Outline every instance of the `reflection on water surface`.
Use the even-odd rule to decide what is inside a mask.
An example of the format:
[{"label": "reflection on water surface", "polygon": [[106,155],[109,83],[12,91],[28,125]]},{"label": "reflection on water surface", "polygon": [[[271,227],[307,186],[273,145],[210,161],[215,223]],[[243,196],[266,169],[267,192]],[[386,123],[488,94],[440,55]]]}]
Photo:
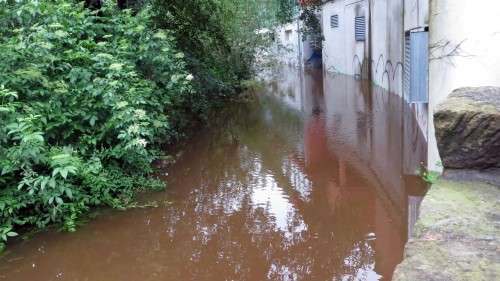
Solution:
[{"label": "reflection on water surface", "polygon": [[0,261],[0,280],[256,280],[390,280],[394,268],[401,260],[408,231],[414,221],[424,186],[415,173],[425,154],[425,138],[411,116],[411,110],[402,100],[368,84],[344,76],[322,77],[320,72],[302,72],[291,69],[284,69],[276,73],[255,102],[233,107],[230,113],[222,113],[222,121],[198,134],[185,147],[183,156],[169,170],[167,192],[150,195],[156,200],[169,200],[171,204],[157,208],[114,212],[102,216],[72,234],[48,232],[37,235],[34,239],[13,245]]}]

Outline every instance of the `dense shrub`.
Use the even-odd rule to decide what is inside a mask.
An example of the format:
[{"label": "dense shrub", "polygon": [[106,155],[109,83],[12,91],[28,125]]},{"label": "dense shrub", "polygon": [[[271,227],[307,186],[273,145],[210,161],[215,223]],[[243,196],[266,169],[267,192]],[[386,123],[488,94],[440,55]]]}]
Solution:
[{"label": "dense shrub", "polygon": [[180,49],[185,52],[189,70],[197,74],[197,78],[195,82],[199,85],[198,90],[203,91],[209,95],[226,95],[231,93],[237,85],[238,78],[246,73],[237,73],[236,69],[231,61],[231,46],[228,40],[228,34],[224,28],[223,21],[224,16],[227,11],[220,1],[210,0],[153,0],[154,24],[160,28],[171,30],[176,38]]},{"label": "dense shrub", "polygon": [[253,70],[252,65],[255,59],[256,49],[264,46],[270,38],[261,38],[262,34],[257,34],[255,30],[272,26],[277,0],[151,0],[153,7],[153,24],[159,28],[171,30],[176,39],[178,46],[186,55],[187,66],[190,71],[197,74],[193,84],[197,91],[202,93],[210,98],[214,98],[231,96],[240,86],[240,81],[251,78]]},{"label": "dense shrub", "polygon": [[168,142],[178,137],[190,116],[198,116],[206,110],[206,99],[192,88],[193,77],[186,69],[184,54],[177,51],[175,40],[169,31],[150,28],[150,10],[146,7],[133,16],[129,10],[118,11],[110,1],[98,12],[93,12],[70,0],[34,1],[0,1],[0,241],[4,241],[22,226],[43,228],[52,223],[61,224],[68,230],[74,230],[77,219],[91,206],[102,205],[125,207],[137,189],[160,187],[161,183],[145,178],[151,171],[150,163],[157,155],[158,142]]}]

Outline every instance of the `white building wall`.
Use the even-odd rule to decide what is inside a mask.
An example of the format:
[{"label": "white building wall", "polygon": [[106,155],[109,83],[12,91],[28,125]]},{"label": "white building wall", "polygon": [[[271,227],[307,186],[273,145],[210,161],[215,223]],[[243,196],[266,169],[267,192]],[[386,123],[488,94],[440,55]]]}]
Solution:
[{"label": "white building wall", "polygon": [[[323,58],[324,68],[329,72],[334,72],[352,75],[359,75],[370,60],[372,64],[371,75],[374,83],[395,94],[403,96],[402,78],[403,74],[404,32],[419,27],[427,27],[428,17],[428,11],[427,0],[409,0],[405,1],[397,0],[338,0],[325,3],[322,8],[323,28],[324,35]],[[357,43],[354,36],[354,17],[363,15],[367,18],[366,41]],[[339,15],[339,27],[333,29],[330,25],[331,15]]]},{"label": "white building wall", "polygon": [[[430,168],[436,170],[440,169],[439,164],[440,158],[438,153],[433,122],[433,112],[437,105],[444,100],[453,90],[463,87],[488,86],[500,86],[500,0],[432,0],[430,5],[430,46],[430,71],[429,130],[429,147],[428,156]],[[449,54],[458,46],[456,53]]]},{"label": "white building wall", "polygon": [[[369,31],[369,23],[368,0],[345,0],[345,25],[344,32],[345,36],[346,64],[346,74],[358,76],[361,78],[367,78],[369,69],[368,70],[369,62],[369,50],[370,46],[369,41],[370,36]],[[355,36],[355,26],[354,21],[355,17],[359,17],[364,15],[366,19],[366,26],[365,33],[366,37],[364,41],[356,41]]]},{"label": "white building wall", "polygon": [[[344,5],[343,1],[337,1],[333,2],[329,2],[324,5],[322,9],[322,27],[324,39],[323,46],[323,63],[324,67],[328,72],[337,73],[347,73],[345,54],[346,54],[344,39],[345,30],[344,29],[346,24],[344,10],[345,5]],[[330,23],[332,15],[338,15],[339,19],[339,24],[337,28],[332,28]]]},{"label": "white building wall", "polygon": [[312,55],[314,51],[309,40],[302,40],[304,39],[300,30],[303,26],[302,22],[297,19],[292,22],[278,27],[275,31],[275,42],[276,56],[280,63],[298,67],[303,66]]},{"label": "white building wall", "polygon": [[277,58],[278,57],[279,62],[290,65],[297,66],[298,67],[302,51],[302,46],[298,43],[302,41],[301,40],[298,26],[296,21],[281,26],[276,29]]},{"label": "white building wall", "polygon": [[[368,76],[369,38],[369,25],[368,0],[340,0],[338,1],[328,2],[323,5],[322,12],[323,34],[325,40],[323,43],[323,62],[324,68],[329,72],[346,74],[356,76],[360,75],[364,77]],[[354,19],[358,16],[365,16],[366,20],[366,41],[355,41],[355,26]],[[339,19],[339,26],[333,29],[330,24],[331,16],[338,15]]]},{"label": "white building wall", "polygon": [[403,96],[403,63],[404,51],[403,42],[404,44],[403,3],[399,0],[378,0],[372,2],[371,11],[372,33],[372,81],[388,91],[399,96]]},{"label": "white building wall", "polygon": [[[429,0],[405,0],[404,3],[404,26],[405,30],[410,30],[423,27],[428,26],[429,18]],[[464,0],[469,1],[471,0]]]}]

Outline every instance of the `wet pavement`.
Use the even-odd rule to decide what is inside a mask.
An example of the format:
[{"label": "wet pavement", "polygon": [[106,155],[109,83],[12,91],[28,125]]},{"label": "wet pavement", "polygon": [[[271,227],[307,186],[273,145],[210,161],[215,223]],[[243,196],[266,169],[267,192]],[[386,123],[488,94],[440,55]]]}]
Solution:
[{"label": "wet pavement", "polygon": [[411,108],[400,98],[370,84],[347,76],[324,75],[319,71],[299,71],[289,67],[274,72],[254,101],[233,106],[214,120],[212,126],[201,131],[182,147],[182,156],[167,171],[168,191],[148,195],[146,199],[164,202],[157,208],[134,209],[123,212],[107,211],[74,233],[47,232],[38,234],[32,239],[12,244],[0,261],[0,280],[90,280],[94,281],[203,280],[390,280],[395,267],[403,258],[403,248],[415,220],[426,186],[415,173],[425,158],[425,137],[412,114]]}]

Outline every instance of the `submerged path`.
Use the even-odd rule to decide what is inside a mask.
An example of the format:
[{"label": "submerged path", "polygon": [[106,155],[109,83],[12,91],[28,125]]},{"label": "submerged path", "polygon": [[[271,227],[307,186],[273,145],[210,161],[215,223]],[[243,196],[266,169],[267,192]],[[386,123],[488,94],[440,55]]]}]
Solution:
[{"label": "submerged path", "polygon": [[74,233],[46,232],[12,246],[0,260],[0,280],[90,280],[94,281],[173,280],[390,280],[397,264],[402,261],[404,245],[414,223],[425,185],[415,174],[421,162],[425,162],[425,139],[403,100],[369,84],[345,76],[325,77],[318,71],[303,72],[286,68],[273,74],[256,100],[221,114],[221,120],[196,135],[184,148],[182,156],[168,171],[168,188],[166,192],[147,195],[148,199],[172,202],[156,208],[139,209],[122,212],[108,211]]}]

